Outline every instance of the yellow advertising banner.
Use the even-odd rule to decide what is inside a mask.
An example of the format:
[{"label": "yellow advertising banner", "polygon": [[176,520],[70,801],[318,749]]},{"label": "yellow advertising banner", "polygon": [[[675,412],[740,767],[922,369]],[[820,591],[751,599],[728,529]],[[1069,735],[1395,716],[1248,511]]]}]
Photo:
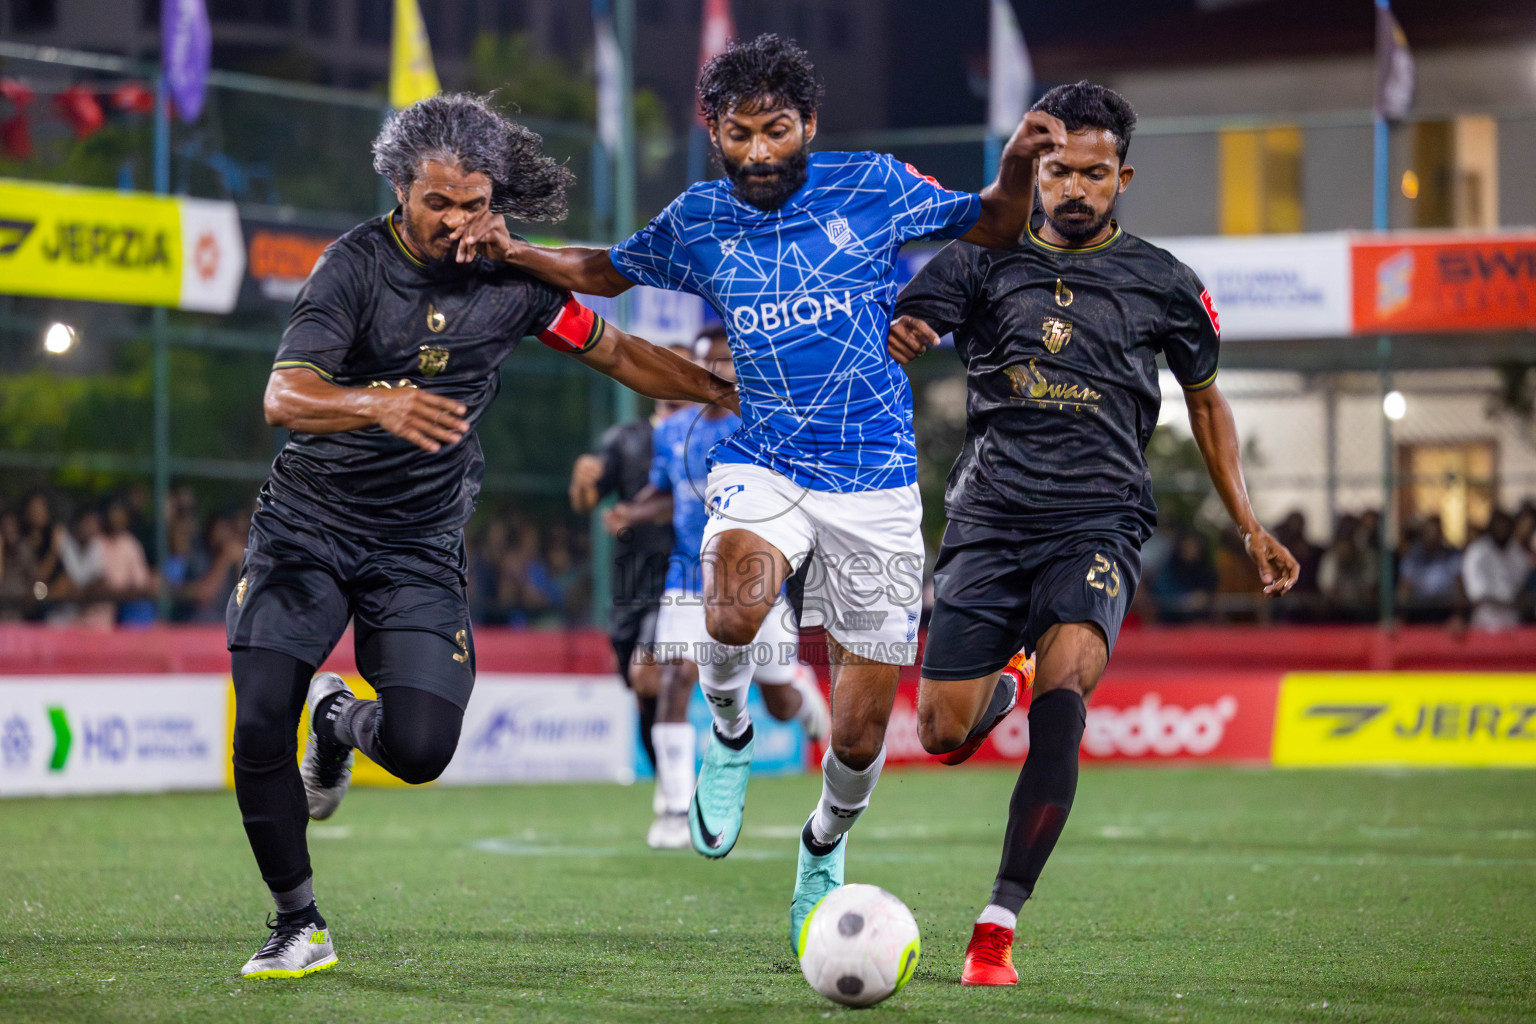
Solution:
[{"label": "yellow advertising banner", "polygon": [[4,293],[175,307],[178,303],[182,285],[180,216],[176,200],[166,197],[0,180],[0,290]]},{"label": "yellow advertising banner", "polygon": [[225,312],[232,308],[244,271],[244,254],[236,207],[231,203],[0,179],[0,293]]},{"label": "yellow advertising banner", "polygon": [[1378,673],[1297,673],[1283,677],[1276,716],[1272,761],[1277,766],[1402,765],[1536,767],[1536,674]]}]

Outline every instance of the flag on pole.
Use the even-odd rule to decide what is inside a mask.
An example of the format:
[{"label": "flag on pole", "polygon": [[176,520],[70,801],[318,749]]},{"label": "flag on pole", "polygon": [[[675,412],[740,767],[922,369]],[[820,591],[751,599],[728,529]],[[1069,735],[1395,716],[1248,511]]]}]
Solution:
[{"label": "flag on pole", "polygon": [[211,30],[203,0],[162,0],[161,9],[162,56],[162,73],[178,114],[183,122],[194,122],[199,117],[205,101],[207,77],[211,61]]},{"label": "flag on pole", "polygon": [[622,56],[617,36],[610,0],[593,0],[593,15],[595,31],[594,59],[597,94],[597,129],[598,139],[610,155],[618,153],[622,144]]},{"label": "flag on pole", "polygon": [[[700,70],[711,59],[724,52],[736,33],[729,0],[704,0],[698,64]],[[696,111],[696,121],[703,125],[703,115]]]},{"label": "flag on pole", "polygon": [[1023,118],[1033,98],[1034,81],[1032,64],[1010,0],[990,0],[989,90],[988,123],[989,135],[1006,138],[1010,136]]},{"label": "flag on pole", "polygon": [[1388,121],[1401,121],[1406,117],[1412,106],[1415,89],[1415,66],[1405,33],[1387,4],[1378,2],[1376,17],[1376,85],[1375,116]]},{"label": "flag on pole", "polygon": [[432,58],[429,39],[416,0],[395,0],[394,7],[389,95],[391,105],[396,108],[403,108],[440,92],[441,88]]}]

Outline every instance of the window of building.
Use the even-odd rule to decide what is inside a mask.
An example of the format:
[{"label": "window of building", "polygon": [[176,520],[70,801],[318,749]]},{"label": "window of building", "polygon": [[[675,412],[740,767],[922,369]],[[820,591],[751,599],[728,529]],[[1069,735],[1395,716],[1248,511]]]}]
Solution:
[{"label": "window of building", "polygon": [[1293,126],[1276,126],[1258,130],[1224,130],[1219,137],[1219,226],[1222,234],[1248,234],[1303,231],[1304,227],[1303,185],[1302,176],[1303,138],[1301,130]]},{"label": "window of building", "polygon": [[1399,521],[1406,524],[1418,522],[1430,515],[1439,517],[1447,542],[1458,547],[1466,545],[1471,527],[1480,527],[1488,521],[1495,506],[1497,451],[1496,443],[1490,440],[1440,444],[1401,444],[1397,449],[1399,480]]}]

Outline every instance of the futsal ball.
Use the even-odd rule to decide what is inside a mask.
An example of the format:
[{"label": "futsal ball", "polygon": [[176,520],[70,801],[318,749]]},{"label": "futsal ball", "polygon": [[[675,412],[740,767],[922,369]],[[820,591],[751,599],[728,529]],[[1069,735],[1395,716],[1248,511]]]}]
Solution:
[{"label": "futsal ball", "polygon": [[830,1000],[850,1006],[868,1006],[880,1002],[901,989],[913,976],[920,952],[919,930],[911,911],[893,894],[873,884],[849,884],[832,891],[813,908],[803,925],[797,944],[802,973],[813,989]]}]

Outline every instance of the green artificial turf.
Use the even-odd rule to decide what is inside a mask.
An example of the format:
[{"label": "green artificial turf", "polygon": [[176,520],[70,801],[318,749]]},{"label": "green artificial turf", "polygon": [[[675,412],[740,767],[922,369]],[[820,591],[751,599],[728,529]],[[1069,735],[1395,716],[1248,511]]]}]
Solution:
[{"label": "green artificial turf", "polygon": [[883,885],[909,902],[923,931],[923,956],[913,983],[873,1011],[845,1011],[811,992],[789,954],[786,931],[796,832],[816,797],[814,777],[753,781],[743,839],[725,862],[645,849],[650,791],[601,785],[354,791],[332,822],[310,827],[318,893],[342,962],[301,981],[241,982],[236,971],[263,939],[268,900],[248,854],[232,794],[0,801],[0,1021],[372,1022],[377,1021],[811,1021],[857,1012],[888,1021],[1536,1021],[1536,774],[1515,772],[1349,772],[1086,768],[1068,830],[1022,920],[1014,956],[1023,977],[1017,990],[964,990],[957,983],[960,954],[995,869],[1012,771],[889,771],[850,843],[849,879]]}]

